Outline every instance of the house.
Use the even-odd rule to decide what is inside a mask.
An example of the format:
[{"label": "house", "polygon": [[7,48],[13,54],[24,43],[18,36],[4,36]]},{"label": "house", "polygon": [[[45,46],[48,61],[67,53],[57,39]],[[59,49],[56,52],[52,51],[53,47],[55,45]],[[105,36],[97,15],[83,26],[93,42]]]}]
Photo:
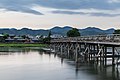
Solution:
[{"label": "house", "polygon": [[3,37],[5,36],[2,34],[0,34],[0,38]]},{"label": "house", "polygon": [[5,42],[15,42],[15,40],[10,38],[6,39],[5,38]]},{"label": "house", "polygon": [[32,42],[36,43],[40,41],[38,38],[32,38],[32,40],[31,38]]},{"label": "house", "polygon": [[15,34],[9,34],[9,36],[12,40],[15,36]]},{"label": "house", "polygon": [[60,34],[54,34],[49,37],[53,38],[62,38],[64,37]]},{"label": "house", "polygon": [[26,36],[30,39],[35,38],[33,36],[29,35]]},{"label": "house", "polygon": [[[26,37],[20,36],[11,35],[6,39],[4,39],[0,38],[0,39],[5,40],[3,41],[8,43],[11,42],[17,42],[20,43],[18,42],[23,43],[38,43],[40,40],[37,38],[32,36],[28,36]],[[4,35],[0,35],[2,37]],[[1,42],[2,42],[2,41],[1,40]]]},{"label": "house", "polygon": [[25,42],[27,40],[22,38],[22,37],[15,36],[17,37],[14,37],[15,42]]},{"label": "house", "polygon": [[43,38],[47,38],[49,36],[43,36]]}]

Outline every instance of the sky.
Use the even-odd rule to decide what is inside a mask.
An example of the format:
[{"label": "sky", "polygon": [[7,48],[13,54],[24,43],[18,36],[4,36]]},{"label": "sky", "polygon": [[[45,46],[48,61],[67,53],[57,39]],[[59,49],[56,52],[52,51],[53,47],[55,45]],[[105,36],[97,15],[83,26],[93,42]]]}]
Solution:
[{"label": "sky", "polygon": [[24,28],[39,29],[49,29],[55,26],[61,26],[59,27],[70,26],[75,27],[81,29],[88,27],[95,27],[103,29],[107,29],[112,28],[119,29],[120,27],[120,0],[0,0],[0,28],[15,28],[20,29],[26,27]]}]

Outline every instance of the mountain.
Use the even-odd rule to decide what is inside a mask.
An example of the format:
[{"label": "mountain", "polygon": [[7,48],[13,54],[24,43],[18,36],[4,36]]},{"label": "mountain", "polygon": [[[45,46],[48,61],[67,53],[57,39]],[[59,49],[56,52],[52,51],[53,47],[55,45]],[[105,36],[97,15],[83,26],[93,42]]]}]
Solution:
[{"label": "mountain", "polygon": [[[9,28],[4,29],[0,29],[0,34],[5,33],[19,35],[30,35],[34,36],[39,35],[48,35],[48,34],[50,30],[52,34],[60,34],[64,36],[66,36],[67,31],[71,30],[73,28],[69,26],[62,27],[56,26],[52,28],[47,30],[42,29],[36,30],[34,30],[26,28],[18,29],[20,30],[13,28],[9,29]],[[79,29],[79,33],[80,32],[82,36],[91,35],[108,34],[112,34],[113,33],[115,29],[111,28],[111,29],[104,30],[94,27],[88,27],[84,29]]]},{"label": "mountain", "polygon": [[66,26],[62,28],[57,26],[55,27],[54,27],[51,29],[49,30],[53,33],[51,34],[57,34],[66,35],[67,31],[71,30],[72,28],[73,27]]},{"label": "mountain", "polygon": [[[104,30],[94,27],[88,27],[84,29],[79,29],[79,33],[80,32],[82,36],[93,35],[106,34],[112,34],[113,33],[115,29],[111,28],[111,29]],[[57,34],[66,35],[67,31],[71,30],[72,28],[73,27],[66,26],[62,28],[57,26],[55,27],[54,27],[51,29],[50,29],[52,33],[53,34]]]},{"label": "mountain", "polygon": [[112,34],[113,33],[115,29],[112,28],[107,30],[102,30],[98,28],[93,27],[89,27],[84,29],[79,30],[82,36],[90,35],[94,35],[105,34]]},{"label": "mountain", "polygon": [[0,29],[0,34],[5,33],[19,35],[30,35],[34,36],[39,35],[48,35],[49,31],[50,30],[41,30],[43,29],[38,30],[34,30],[26,28],[23,28],[19,30],[15,29],[11,28],[13,29],[9,29],[5,28],[7,29]]},{"label": "mountain", "polygon": [[49,31],[50,30],[41,30],[43,29],[38,30],[34,30],[26,28],[22,28],[21,30],[18,30],[17,35],[27,35],[27,34],[35,36],[38,35],[48,35]]},{"label": "mountain", "polygon": [[106,34],[110,34],[114,33],[115,29],[114,28],[110,28],[112,29],[105,30]]}]

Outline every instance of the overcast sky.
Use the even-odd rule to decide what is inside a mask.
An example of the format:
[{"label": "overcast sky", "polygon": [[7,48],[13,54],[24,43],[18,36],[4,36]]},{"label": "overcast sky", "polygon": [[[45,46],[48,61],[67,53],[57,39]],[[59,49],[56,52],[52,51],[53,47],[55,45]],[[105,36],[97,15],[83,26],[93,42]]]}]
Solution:
[{"label": "overcast sky", "polygon": [[60,27],[67,26],[71,26],[79,28],[85,28],[91,26],[97,27],[102,29],[115,28],[117,29],[120,28],[120,0],[0,0],[0,27],[3,28],[21,28],[25,27],[35,29],[48,29],[55,26],[62,26]]}]

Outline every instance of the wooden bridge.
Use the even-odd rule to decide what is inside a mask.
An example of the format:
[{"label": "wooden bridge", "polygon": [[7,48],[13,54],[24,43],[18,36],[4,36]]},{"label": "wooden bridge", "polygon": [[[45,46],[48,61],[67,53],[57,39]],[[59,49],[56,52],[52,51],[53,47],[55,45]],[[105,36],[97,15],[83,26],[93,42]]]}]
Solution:
[{"label": "wooden bridge", "polygon": [[[110,65],[114,65],[119,63],[120,57],[120,34],[113,34],[109,35],[101,35],[89,36],[73,37],[68,37],[64,38],[54,39],[51,40],[51,44],[50,45],[51,49],[56,50],[54,51],[62,56],[64,55],[64,57],[71,58],[75,60],[75,62],[80,62],[78,61],[82,62],[86,61],[87,62],[93,61],[93,62],[98,64],[101,63],[106,66],[107,65],[110,63]],[[111,61],[111,62],[109,61],[110,59]]]}]

